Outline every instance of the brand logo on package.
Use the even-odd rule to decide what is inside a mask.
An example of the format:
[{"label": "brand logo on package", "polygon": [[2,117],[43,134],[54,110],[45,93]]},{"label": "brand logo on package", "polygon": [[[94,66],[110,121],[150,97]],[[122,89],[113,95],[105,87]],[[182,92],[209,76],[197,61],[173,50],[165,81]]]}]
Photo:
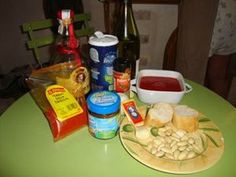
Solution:
[{"label": "brand logo on package", "polygon": [[65,89],[63,87],[59,87],[57,88],[53,88],[49,90],[48,89],[48,93],[49,95],[60,92],[65,92]]},{"label": "brand logo on package", "polygon": [[98,52],[95,48],[91,48],[90,51],[90,56],[91,60],[92,60],[97,63],[101,62],[99,60],[99,56]]},{"label": "brand logo on package", "polygon": [[113,62],[116,58],[116,56],[114,52],[108,52],[105,57],[103,63],[106,64],[113,64]]}]

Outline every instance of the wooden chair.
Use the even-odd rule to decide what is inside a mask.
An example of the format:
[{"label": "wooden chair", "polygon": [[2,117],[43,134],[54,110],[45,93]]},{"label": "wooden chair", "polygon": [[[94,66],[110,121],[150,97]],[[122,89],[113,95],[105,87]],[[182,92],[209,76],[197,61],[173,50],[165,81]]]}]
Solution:
[{"label": "wooden chair", "polygon": [[[42,30],[49,29],[54,26],[58,25],[56,20],[50,19],[42,19],[44,20],[39,20],[33,21],[26,23],[23,24],[22,27],[23,32],[27,33],[29,38],[29,39],[26,43],[29,50],[33,50],[33,51],[36,61],[39,66],[42,66],[43,64],[41,60],[40,50],[38,50],[42,47],[46,46],[51,45],[54,43],[56,35],[52,33],[48,35],[38,37],[36,34],[37,31]],[[91,36],[94,32],[94,28],[89,26],[88,22],[91,18],[91,14],[89,13],[85,13],[81,14],[75,14],[74,21],[72,22],[82,22],[83,24],[81,28],[82,29],[75,30],[75,33],[78,38],[87,37]],[[84,55],[85,57],[85,54],[81,54]]]}]

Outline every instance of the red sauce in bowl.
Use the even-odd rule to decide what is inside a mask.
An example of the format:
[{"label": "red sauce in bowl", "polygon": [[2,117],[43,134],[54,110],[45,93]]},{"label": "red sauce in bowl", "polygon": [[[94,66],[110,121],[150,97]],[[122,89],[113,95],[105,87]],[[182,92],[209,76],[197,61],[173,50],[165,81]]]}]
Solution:
[{"label": "red sauce in bowl", "polygon": [[143,89],[154,91],[170,91],[177,92],[182,91],[182,90],[181,86],[179,82],[176,78],[167,77],[157,76],[144,76],[142,77],[141,77],[139,86],[142,90]]}]

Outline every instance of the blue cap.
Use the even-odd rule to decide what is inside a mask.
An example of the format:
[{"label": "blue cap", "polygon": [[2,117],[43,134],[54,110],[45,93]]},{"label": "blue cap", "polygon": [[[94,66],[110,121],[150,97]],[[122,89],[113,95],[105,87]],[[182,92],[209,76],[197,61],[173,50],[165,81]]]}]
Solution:
[{"label": "blue cap", "polygon": [[87,99],[88,109],[92,112],[96,113],[97,114],[103,114],[103,115],[107,114],[111,114],[119,110],[120,106],[120,99],[119,95],[113,92],[107,91],[97,91],[99,92],[95,92],[89,95]]}]

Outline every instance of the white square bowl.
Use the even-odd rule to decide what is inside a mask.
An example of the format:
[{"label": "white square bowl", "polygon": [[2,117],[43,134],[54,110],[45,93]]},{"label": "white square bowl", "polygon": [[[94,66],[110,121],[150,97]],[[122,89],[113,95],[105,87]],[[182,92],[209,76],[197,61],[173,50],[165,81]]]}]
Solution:
[{"label": "white square bowl", "polygon": [[[160,102],[163,102],[176,104],[180,102],[186,91],[185,82],[183,76],[179,72],[166,70],[158,70],[146,69],[144,70],[140,70],[137,76],[136,83],[136,88],[139,99],[143,102],[148,104],[152,104]],[[140,88],[140,81],[143,76],[151,76],[168,77],[177,79],[179,81],[181,89],[181,91],[161,91],[149,90]]]}]

